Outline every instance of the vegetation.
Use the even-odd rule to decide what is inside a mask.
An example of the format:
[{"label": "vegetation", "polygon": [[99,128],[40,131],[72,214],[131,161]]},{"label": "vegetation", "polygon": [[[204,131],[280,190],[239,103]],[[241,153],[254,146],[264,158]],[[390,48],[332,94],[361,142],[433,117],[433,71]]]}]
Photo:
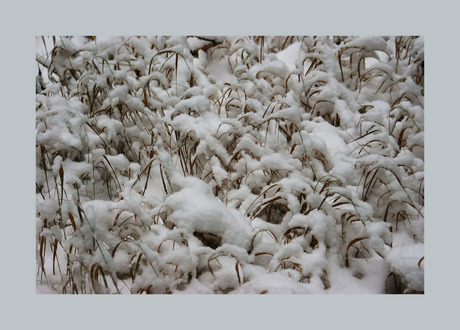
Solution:
[{"label": "vegetation", "polygon": [[[53,47],[37,59],[39,70],[36,98],[36,159],[37,279],[60,293],[173,293],[178,292],[215,293],[340,292],[340,279],[347,273],[353,282],[374,293],[423,293],[424,256],[417,254],[424,241],[424,38],[408,36],[388,37],[310,37],[304,36],[211,37],[174,37],[53,37]],[[282,275],[290,285],[277,291],[272,279]]]}]

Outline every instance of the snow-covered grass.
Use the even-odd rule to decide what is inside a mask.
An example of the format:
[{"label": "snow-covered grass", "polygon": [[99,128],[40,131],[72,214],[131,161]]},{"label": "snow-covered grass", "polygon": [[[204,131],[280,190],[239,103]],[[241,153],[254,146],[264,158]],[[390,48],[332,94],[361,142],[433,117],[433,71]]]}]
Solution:
[{"label": "snow-covered grass", "polygon": [[84,293],[424,293],[424,42],[422,37],[97,37],[37,37],[36,142],[37,292]]}]

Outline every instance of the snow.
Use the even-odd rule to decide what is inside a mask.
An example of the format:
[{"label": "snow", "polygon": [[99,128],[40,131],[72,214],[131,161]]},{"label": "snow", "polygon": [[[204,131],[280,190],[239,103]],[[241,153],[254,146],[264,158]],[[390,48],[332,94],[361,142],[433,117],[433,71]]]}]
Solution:
[{"label": "snow", "polygon": [[214,196],[208,186],[203,182],[192,178],[188,178],[187,186],[166,199],[165,206],[172,209],[171,219],[179,228],[183,228],[192,233],[196,231],[210,233],[222,237],[222,243],[231,243],[245,248],[249,248],[250,236],[251,228],[248,220],[235,210],[226,208],[224,204],[219,199]]},{"label": "snow", "polygon": [[209,73],[210,80],[214,80],[219,79],[217,80],[222,81],[228,83],[232,83],[235,78],[233,74],[226,58],[222,58],[221,60],[217,61],[213,61],[209,63],[206,65],[206,69]]},{"label": "snow", "polygon": [[299,59],[300,55],[301,43],[299,42],[295,42],[287,47],[287,48],[277,53],[277,58],[287,66],[290,71],[294,70],[296,66],[296,62],[298,58]]},{"label": "snow", "polygon": [[93,40],[81,36],[56,39],[60,51],[51,56],[52,44],[36,41],[43,81],[36,88],[36,183],[37,293],[78,293],[271,294],[380,294],[398,290],[388,284],[391,275],[401,281],[400,293],[424,293],[424,86],[421,77],[424,47],[423,38],[406,37],[412,51],[395,59],[395,37],[346,37],[336,43],[334,37],[265,37],[261,54],[261,37],[217,37],[218,45],[195,37],[97,37]]}]

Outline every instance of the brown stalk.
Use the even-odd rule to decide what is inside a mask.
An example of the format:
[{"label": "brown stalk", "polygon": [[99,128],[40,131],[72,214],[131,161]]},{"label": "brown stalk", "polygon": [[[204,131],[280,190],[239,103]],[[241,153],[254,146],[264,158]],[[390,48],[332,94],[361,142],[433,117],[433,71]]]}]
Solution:
[{"label": "brown stalk", "polygon": [[425,257],[423,257],[419,260],[418,265],[418,266],[421,270],[421,264]]},{"label": "brown stalk", "polygon": [[75,220],[71,212],[68,212],[68,216],[71,222],[73,230],[76,231],[77,229],[76,225]]},{"label": "brown stalk", "polygon": [[356,243],[362,240],[367,239],[369,238],[367,237],[360,237],[352,240],[348,245],[346,251],[345,263],[347,268],[350,266],[349,261],[349,254],[348,252],[351,247]]}]

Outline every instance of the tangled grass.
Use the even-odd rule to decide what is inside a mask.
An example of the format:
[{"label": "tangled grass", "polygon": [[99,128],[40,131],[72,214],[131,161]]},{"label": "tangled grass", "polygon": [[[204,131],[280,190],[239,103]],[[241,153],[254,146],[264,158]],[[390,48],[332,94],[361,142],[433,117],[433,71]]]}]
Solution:
[{"label": "tangled grass", "polygon": [[[424,69],[423,38],[407,36],[395,37],[174,37],[58,37],[45,55],[37,58],[39,69],[36,97],[36,157],[37,279],[60,293],[295,293],[338,293],[343,275],[372,293],[423,293],[423,256],[409,252],[410,248],[423,246],[424,200]],[[287,285],[280,289],[275,282],[285,278]]]}]

